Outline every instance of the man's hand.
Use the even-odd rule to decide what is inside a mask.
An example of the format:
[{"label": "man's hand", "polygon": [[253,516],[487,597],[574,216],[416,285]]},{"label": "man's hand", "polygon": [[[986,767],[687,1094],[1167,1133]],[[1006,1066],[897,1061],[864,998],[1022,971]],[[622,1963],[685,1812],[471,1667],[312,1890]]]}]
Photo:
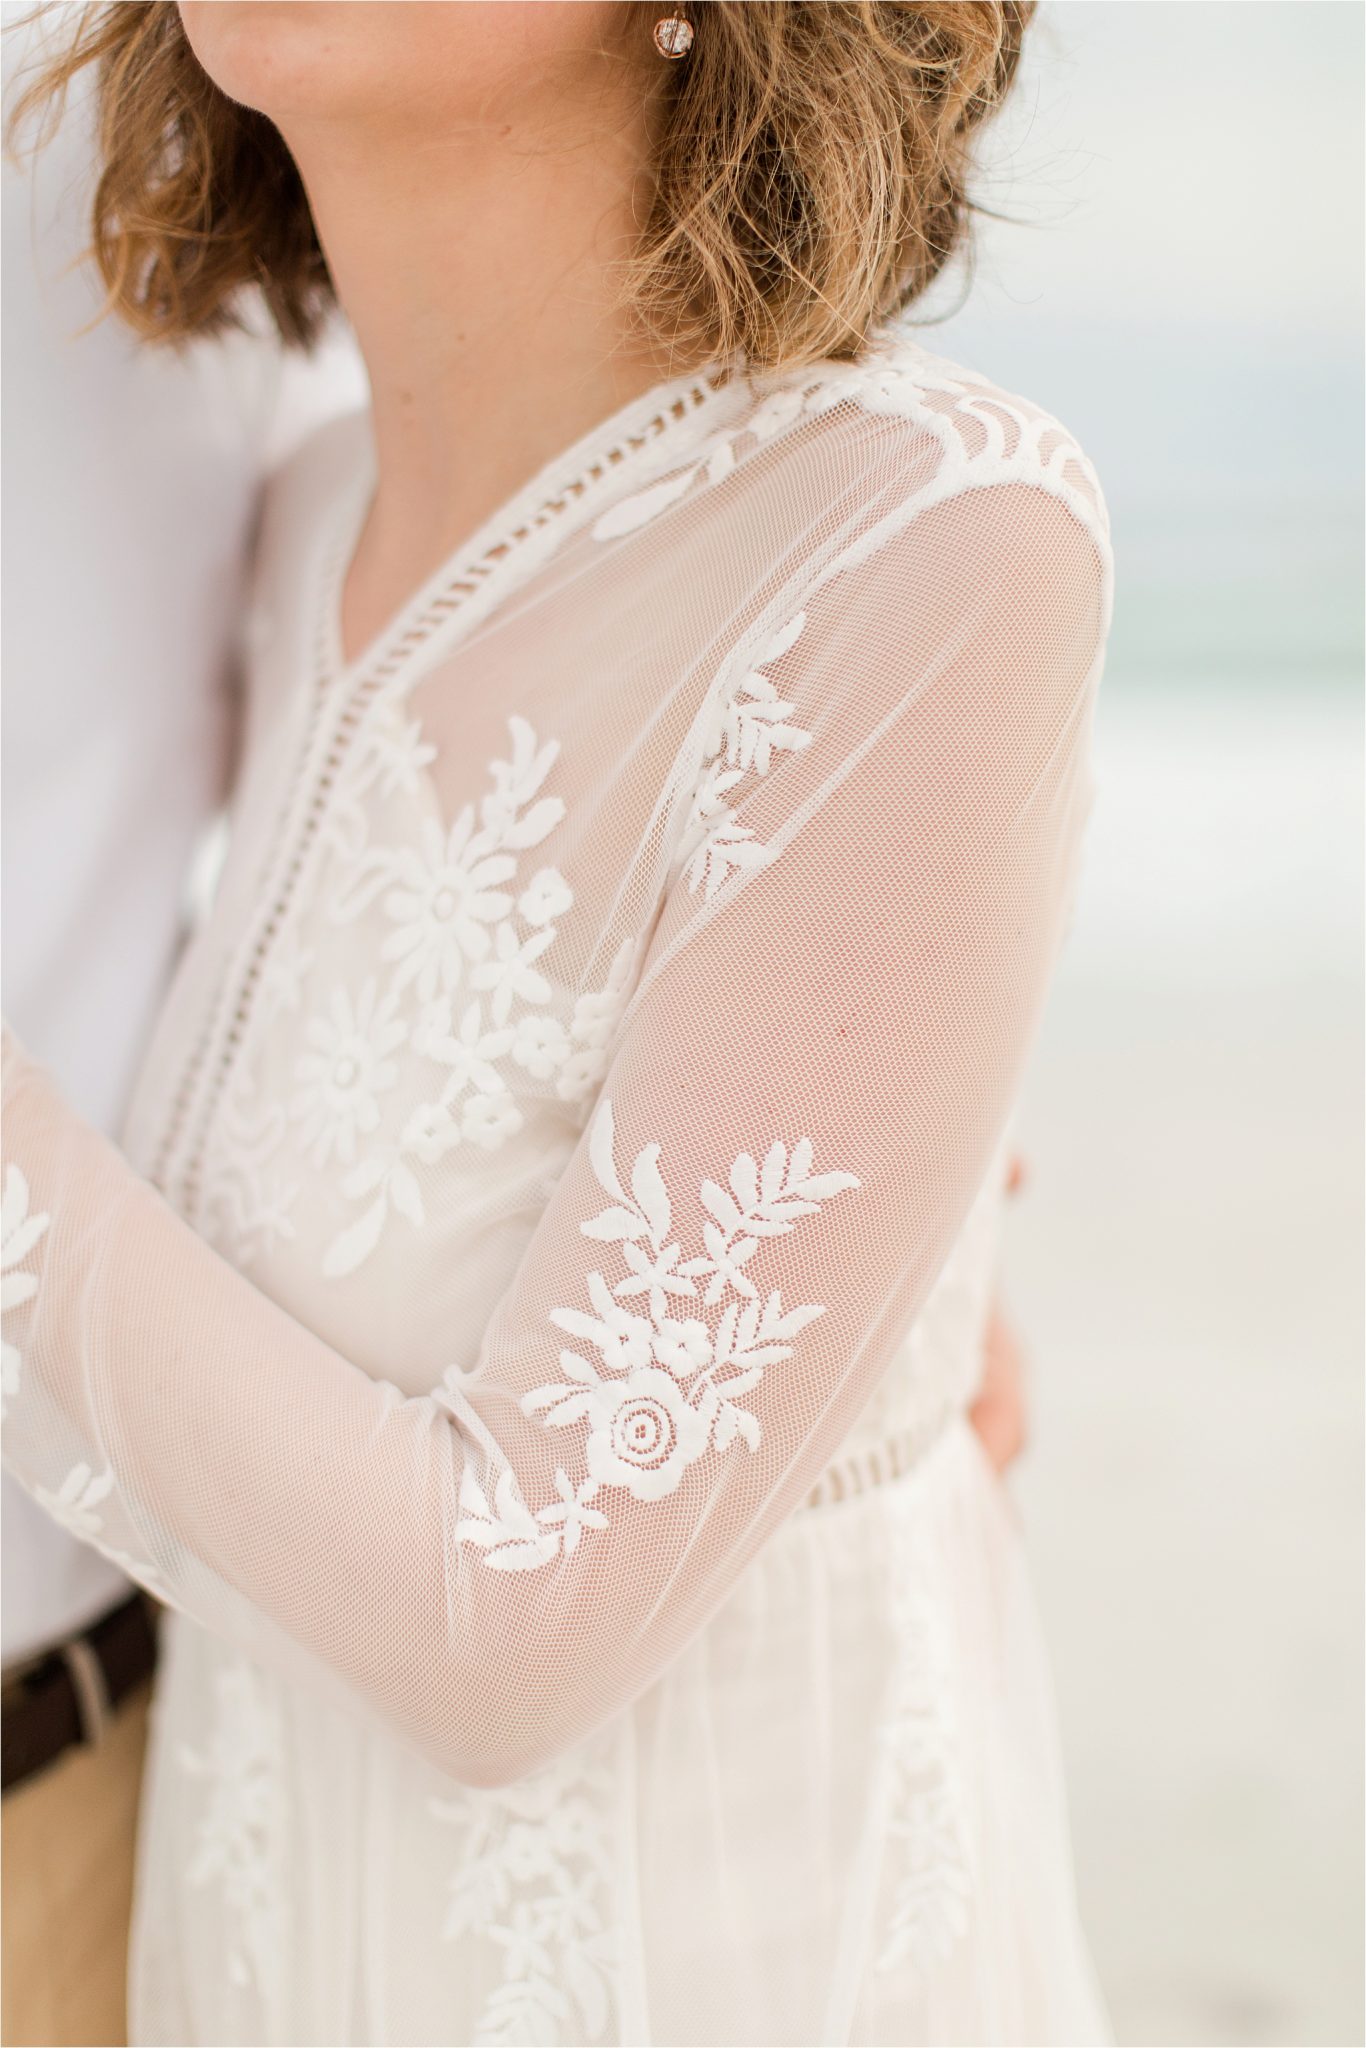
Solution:
[{"label": "man's hand", "polygon": [[[1025,1358],[1019,1342],[997,1299],[993,1304],[984,1333],[984,1372],[978,1396],[968,1415],[994,1468],[1001,1473],[1024,1449],[1028,1436],[1025,1391]],[[1027,1180],[1027,1164],[1019,1154],[1009,1161],[1005,1185],[1007,1195],[1017,1196]]]},{"label": "man's hand", "polygon": [[988,1319],[984,1338],[985,1366],[980,1390],[968,1416],[995,1470],[1002,1472],[1022,1452],[1028,1437],[1025,1392],[1025,1364],[1022,1348],[998,1305],[994,1304]]}]

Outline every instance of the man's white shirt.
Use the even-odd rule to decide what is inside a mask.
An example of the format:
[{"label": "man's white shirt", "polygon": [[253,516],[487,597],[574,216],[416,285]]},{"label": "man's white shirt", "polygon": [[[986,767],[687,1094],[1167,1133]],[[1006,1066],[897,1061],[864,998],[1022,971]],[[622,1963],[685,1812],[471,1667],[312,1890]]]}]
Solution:
[{"label": "man's white shirt", "polygon": [[[284,369],[276,346],[244,335],[179,353],[147,347],[112,319],[98,320],[100,289],[88,265],[75,263],[87,239],[91,159],[87,104],[76,97],[58,135],[31,165],[3,167],[4,585],[3,626],[3,1001],[11,1023],[89,1121],[114,1132],[182,931],[186,878],[196,840],[223,796],[230,734],[229,682],[251,524],[259,487],[272,458],[315,419],[363,397],[363,379],[349,343],[336,343],[314,367]],[[56,1525],[5,1475],[0,1647],[5,1665],[31,1655],[89,1622],[129,1590],[116,1568]]]}]

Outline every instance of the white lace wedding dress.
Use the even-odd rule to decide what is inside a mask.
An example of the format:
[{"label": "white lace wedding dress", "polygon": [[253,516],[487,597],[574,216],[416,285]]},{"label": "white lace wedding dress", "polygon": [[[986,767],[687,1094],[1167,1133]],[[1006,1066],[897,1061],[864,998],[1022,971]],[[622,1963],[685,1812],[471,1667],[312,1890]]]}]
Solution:
[{"label": "white lace wedding dress", "polygon": [[42,1501],[170,1603],[145,1815],[133,1972],[133,2038],[156,2043],[1101,2043],[1108,2035],[1077,1924],[1046,1672],[1011,1510],[964,1420],[978,1368],[1011,1101],[1068,911],[1089,791],[1088,734],[1111,589],[1104,515],[1089,465],[1056,421],[926,352],[894,322],[864,360],[756,379],[715,370],[659,387],[550,465],[442,569],[363,657],[340,658],[338,585],[372,485],[364,422],[325,430],[271,489],[252,608],[250,725],[226,871],[159,1025],[121,1155],[79,1124],[19,1047],[6,1058],[6,1458]]}]

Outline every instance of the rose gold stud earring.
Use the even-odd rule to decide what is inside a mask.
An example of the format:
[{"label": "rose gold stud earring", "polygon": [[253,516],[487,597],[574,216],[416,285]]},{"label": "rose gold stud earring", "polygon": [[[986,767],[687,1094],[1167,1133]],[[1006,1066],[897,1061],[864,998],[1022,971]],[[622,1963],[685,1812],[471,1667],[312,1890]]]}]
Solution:
[{"label": "rose gold stud earring", "polygon": [[694,29],[688,21],[678,16],[668,16],[656,22],[653,32],[653,39],[658,52],[667,59],[676,60],[687,56],[694,39]]}]

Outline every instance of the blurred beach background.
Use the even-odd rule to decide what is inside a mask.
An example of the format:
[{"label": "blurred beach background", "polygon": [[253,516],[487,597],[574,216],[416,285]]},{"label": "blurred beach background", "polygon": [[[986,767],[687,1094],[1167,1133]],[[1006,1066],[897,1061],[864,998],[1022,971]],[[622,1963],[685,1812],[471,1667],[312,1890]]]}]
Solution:
[{"label": "blurred beach background", "polygon": [[1010,1223],[1005,1292],[1032,1353],[1033,1443],[1016,1480],[1055,1666],[1085,1921],[1123,2043],[1362,2043],[1362,368],[1363,10],[1336,0],[1044,0],[1016,99],[987,145],[981,197],[1011,222],[983,221],[972,297],[923,339],[1060,413],[1097,465],[1113,516],[1119,596],[1098,725],[1099,788],[1077,916],[1030,1072],[1020,1133],[1034,1176]]}]

